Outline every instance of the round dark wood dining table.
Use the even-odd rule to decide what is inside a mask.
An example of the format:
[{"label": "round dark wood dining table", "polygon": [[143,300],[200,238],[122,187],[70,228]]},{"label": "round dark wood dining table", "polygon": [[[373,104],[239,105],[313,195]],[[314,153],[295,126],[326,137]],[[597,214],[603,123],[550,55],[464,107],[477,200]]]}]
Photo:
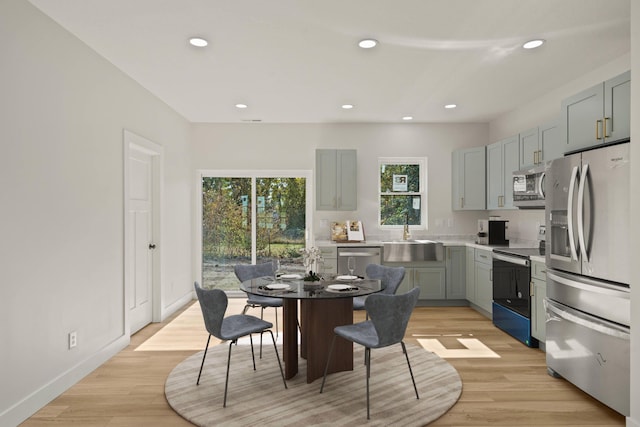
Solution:
[{"label": "round dark wood dining table", "polygon": [[[262,277],[241,282],[240,289],[249,294],[283,298],[283,356],[285,364],[285,379],[292,379],[298,372],[298,303],[300,307],[300,356],[307,360],[307,384],[323,376],[329,350],[334,334],[333,329],[337,326],[353,323],[353,297],[369,295],[381,291],[381,281],[368,279],[344,280],[335,279],[310,282],[299,279],[286,280],[280,279],[276,280],[272,277]],[[337,336],[332,359],[329,364],[328,373],[353,370],[353,343]]]}]

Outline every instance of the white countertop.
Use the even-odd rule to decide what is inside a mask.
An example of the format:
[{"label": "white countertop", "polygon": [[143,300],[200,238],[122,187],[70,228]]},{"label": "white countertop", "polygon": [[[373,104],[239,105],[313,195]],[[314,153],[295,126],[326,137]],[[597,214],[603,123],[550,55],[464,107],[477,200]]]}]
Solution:
[{"label": "white countertop", "polygon": [[[486,245],[478,244],[472,239],[439,239],[435,237],[420,237],[426,240],[432,240],[443,243],[444,246],[463,246],[492,251],[496,248],[503,248],[506,246]],[[324,240],[316,240],[316,246],[355,247],[379,247],[383,246],[383,241],[377,240],[369,240],[362,242],[339,242]],[[535,246],[530,242],[513,242],[507,247],[514,248],[529,248]],[[534,255],[529,257],[533,261],[545,263],[545,257],[543,256]]]}]

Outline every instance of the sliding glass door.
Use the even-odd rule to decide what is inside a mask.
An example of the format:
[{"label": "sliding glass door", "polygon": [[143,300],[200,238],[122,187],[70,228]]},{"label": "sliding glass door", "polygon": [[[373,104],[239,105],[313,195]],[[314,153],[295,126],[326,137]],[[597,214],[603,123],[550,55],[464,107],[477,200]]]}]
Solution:
[{"label": "sliding glass door", "polygon": [[202,174],[201,191],[201,241],[202,257],[201,269],[203,287],[216,288],[232,291],[238,291],[238,282],[233,271],[235,264],[249,264],[279,261],[284,271],[291,272],[303,272],[300,249],[305,247],[307,233],[309,185],[308,172],[273,172],[251,173],[208,172]]}]

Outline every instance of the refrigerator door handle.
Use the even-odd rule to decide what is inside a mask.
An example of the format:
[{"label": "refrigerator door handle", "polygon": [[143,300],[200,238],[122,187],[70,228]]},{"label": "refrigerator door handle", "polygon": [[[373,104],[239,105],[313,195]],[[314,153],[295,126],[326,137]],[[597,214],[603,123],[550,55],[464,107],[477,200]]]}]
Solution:
[{"label": "refrigerator door handle", "polygon": [[584,262],[589,262],[584,232],[584,191],[587,181],[587,176],[589,168],[589,164],[587,163],[583,166],[580,180],[578,192],[577,216],[578,226],[578,233],[579,245],[582,258]]},{"label": "refrigerator door handle", "polygon": [[577,261],[578,257],[576,245],[574,237],[573,218],[573,198],[575,186],[577,178],[578,170],[578,166],[574,166],[572,172],[570,180],[568,195],[567,218],[568,232],[569,242],[571,254],[571,259]]}]

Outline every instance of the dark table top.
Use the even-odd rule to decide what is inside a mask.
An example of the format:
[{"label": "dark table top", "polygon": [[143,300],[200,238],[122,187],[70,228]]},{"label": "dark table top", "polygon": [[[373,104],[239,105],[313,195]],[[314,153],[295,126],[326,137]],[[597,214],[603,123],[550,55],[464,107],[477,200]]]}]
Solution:
[{"label": "dark table top", "polygon": [[[257,295],[293,299],[317,299],[350,298],[357,296],[363,296],[375,293],[381,291],[381,284],[380,280],[360,279],[347,281],[337,280],[324,280],[313,282],[306,282],[301,279],[289,280],[285,280],[281,279],[275,280],[271,277],[261,277],[263,278],[252,279],[241,283],[240,289],[248,293]],[[345,290],[331,289],[336,286],[341,287],[349,287]]]}]

